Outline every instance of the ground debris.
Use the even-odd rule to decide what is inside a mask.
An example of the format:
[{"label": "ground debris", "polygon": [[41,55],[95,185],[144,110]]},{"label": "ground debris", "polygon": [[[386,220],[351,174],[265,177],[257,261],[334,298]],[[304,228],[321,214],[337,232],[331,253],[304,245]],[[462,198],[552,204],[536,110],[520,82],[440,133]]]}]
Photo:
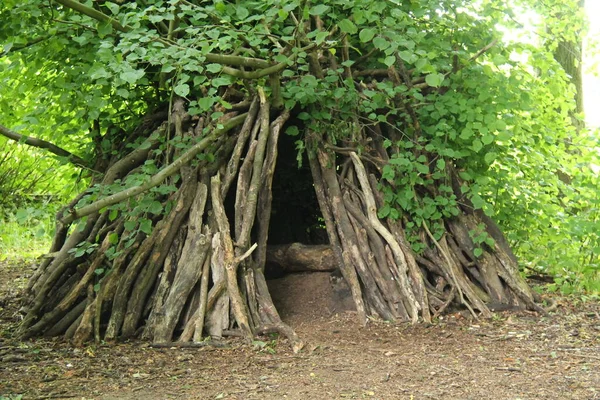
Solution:
[{"label": "ground debris", "polygon": [[[293,354],[285,339],[273,334],[260,338],[262,346],[253,346],[233,337],[215,343],[226,344],[226,348],[211,345],[188,348],[171,343],[159,348],[137,341],[107,345],[88,343],[79,349],[65,342],[40,339],[21,343],[13,335],[16,322],[13,317],[18,298],[8,298],[0,314],[0,397],[36,399],[74,398],[113,399],[283,399],[353,398],[394,399],[565,399],[583,400],[600,399],[600,333],[596,314],[599,304],[585,303],[576,307],[565,299],[560,300],[561,307],[548,318],[517,313],[475,322],[459,313],[447,315],[430,325],[393,324],[372,320],[364,327],[357,325],[353,312],[332,312],[330,296],[323,277],[316,274],[293,278],[293,286],[281,284],[272,287],[274,298],[281,298],[292,289],[297,296],[295,302],[287,301],[281,308],[283,317],[308,344],[300,354]],[[0,262],[0,297],[5,296],[2,287],[6,282]]]}]

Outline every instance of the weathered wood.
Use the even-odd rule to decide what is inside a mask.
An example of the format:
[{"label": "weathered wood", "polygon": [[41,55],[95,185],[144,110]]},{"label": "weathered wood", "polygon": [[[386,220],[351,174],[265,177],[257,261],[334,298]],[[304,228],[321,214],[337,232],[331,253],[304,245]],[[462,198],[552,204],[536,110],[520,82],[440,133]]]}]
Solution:
[{"label": "weathered wood", "polygon": [[237,269],[239,262],[234,255],[234,249],[230,234],[229,224],[220,195],[220,179],[218,174],[211,179],[211,198],[214,214],[219,228],[219,232],[215,234],[219,239],[223,252],[223,264],[225,271],[227,288],[231,301],[232,308],[236,321],[248,340],[251,340],[253,336],[252,328],[249,323],[248,316],[245,306],[240,294],[237,278]]},{"label": "weathered wood", "polygon": [[208,191],[207,186],[201,183],[197,187],[193,203],[190,210],[186,240],[176,268],[175,276],[158,322],[154,334],[154,342],[166,342],[172,339],[174,330],[179,317],[188,296],[200,278],[205,260],[210,257],[209,252],[212,235],[207,225],[203,225],[203,217]]},{"label": "weathered wood", "polygon": [[397,241],[388,229],[382,224],[377,216],[377,210],[366,172],[362,163],[359,158],[355,153],[351,153],[350,156],[354,164],[359,181],[364,194],[364,199],[366,204],[367,216],[373,227],[384,239],[390,247],[395,259],[397,268],[399,268],[399,278],[400,288],[409,305],[409,313],[413,322],[417,322],[419,314],[418,312],[421,307],[414,294],[407,276],[408,272],[408,267],[405,255]]},{"label": "weathered wood", "polygon": [[340,267],[341,271],[349,286],[353,296],[357,309],[358,318],[361,323],[366,324],[367,318],[367,312],[364,304],[362,291],[350,252],[348,246],[356,242],[353,238],[354,233],[351,227],[347,212],[343,206],[343,198],[335,172],[335,164],[321,148],[317,148],[317,159],[320,170],[321,184],[326,188],[327,200],[326,200],[330,207],[333,218],[331,222],[334,225],[330,228],[335,230],[340,244],[342,260]]},{"label": "weathered wood", "polygon": [[285,272],[290,273],[312,271],[333,271],[338,268],[338,261],[330,245],[306,245],[299,243],[293,243],[284,245],[272,245],[267,247],[266,258],[266,262],[273,268],[278,268]]},{"label": "weathered wood", "polygon": [[224,256],[220,238],[216,233],[212,241],[212,256],[211,265],[212,279],[214,283],[212,288],[208,294],[207,305],[207,311],[205,323],[205,328],[208,334],[212,337],[222,337],[222,331],[228,328],[229,324],[229,315],[230,299],[228,294],[224,291],[226,287],[226,277],[223,262]]},{"label": "weathered wood", "polygon": [[290,116],[290,112],[286,109],[275,120],[271,125],[264,163],[261,173],[260,185],[258,195],[257,212],[256,217],[258,228],[257,242],[258,246],[255,257],[256,263],[260,268],[264,268],[266,257],[268,236],[272,205],[272,186],[278,153],[278,142],[280,133],[283,126]]}]

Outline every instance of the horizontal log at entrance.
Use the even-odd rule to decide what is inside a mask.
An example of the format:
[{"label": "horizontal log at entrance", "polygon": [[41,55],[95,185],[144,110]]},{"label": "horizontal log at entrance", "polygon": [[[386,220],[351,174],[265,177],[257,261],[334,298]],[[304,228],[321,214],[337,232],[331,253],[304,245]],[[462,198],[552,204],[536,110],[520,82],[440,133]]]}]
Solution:
[{"label": "horizontal log at entrance", "polygon": [[329,245],[306,245],[299,243],[293,243],[284,245],[272,245],[267,247],[267,268],[277,268],[289,273],[297,272],[318,271],[322,272],[333,271],[338,267],[337,261],[332,249]]}]

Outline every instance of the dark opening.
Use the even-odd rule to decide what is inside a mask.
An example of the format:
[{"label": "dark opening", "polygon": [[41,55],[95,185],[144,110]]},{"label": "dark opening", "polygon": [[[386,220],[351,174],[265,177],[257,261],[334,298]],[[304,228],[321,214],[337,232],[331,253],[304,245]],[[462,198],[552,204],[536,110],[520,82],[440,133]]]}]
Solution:
[{"label": "dark opening", "polygon": [[272,209],[269,233],[269,244],[285,244],[298,242],[305,244],[327,244],[328,240],[318,202],[313,185],[312,177],[306,153],[302,155],[302,163],[299,168],[297,157],[298,152],[295,145],[296,138],[282,133],[279,140],[279,151],[276,169],[273,180],[273,194]]},{"label": "dark opening", "polygon": [[[296,138],[282,133],[279,139],[278,158],[273,180],[272,190],[273,198],[268,243],[270,245],[284,245],[294,243],[301,243],[307,245],[328,244],[328,239],[318,201],[315,193],[311,171],[306,154],[301,154],[302,160],[300,166],[298,160],[298,151],[296,147]],[[267,262],[265,273],[266,279],[275,279],[283,276],[287,273],[278,265]]]}]

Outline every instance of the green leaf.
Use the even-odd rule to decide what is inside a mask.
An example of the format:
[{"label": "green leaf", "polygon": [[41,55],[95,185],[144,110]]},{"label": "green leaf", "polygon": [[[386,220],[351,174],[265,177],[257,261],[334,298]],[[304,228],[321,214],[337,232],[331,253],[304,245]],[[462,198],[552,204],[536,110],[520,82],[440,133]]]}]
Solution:
[{"label": "green leaf", "polygon": [[508,141],[510,140],[512,136],[510,132],[508,131],[501,131],[497,133],[496,139],[499,141]]},{"label": "green leaf", "polygon": [[389,67],[393,65],[396,61],[396,60],[395,56],[387,56],[384,60],[384,64]]},{"label": "green leaf", "polygon": [[[323,31],[320,32],[319,31],[315,37],[315,41],[317,44],[318,45],[322,44],[329,35],[329,32]],[[289,58],[284,56],[285,55],[279,55],[282,56],[285,60],[285,61],[289,60]],[[275,60],[277,61],[276,57]]]},{"label": "green leaf", "polygon": [[144,70],[139,69],[141,70],[132,70],[122,73],[120,76],[124,81],[132,85],[139,81],[144,75],[145,74]]},{"label": "green leaf", "polygon": [[152,221],[148,219],[142,219],[140,223],[140,231],[148,235],[152,233]]},{"label": "green leaf", "polygon": [[342,19],[338,24],[339,27],[342,32],[349,34],[355,34],[358,30],[356,26],[351,20],[347,19]]},{"label": "green leaf", "polygon": [[494,162],[497,157],[497,153],[495,152],[490,152],[485,154],[484,159],[487,164],[490,165]]},{"label": "green leaf", "polygon": [[482,142],[478,139],[475,139],[472,144],[472,148],[475,152],[479,152],[483,147],[483,146]]},{"label": "green leaf", "polygon": [[359,36],[360,41],[364,43],[371,41],[377,33],[375,29],[369,28],[365,28],[360,31]]},{"label": "green leaf", "polygon": [[222,69],[222,65],[214,63],[210,63],[212,64],[208,64],[205,66],[206,70],[212,73],[217,73],[221,71]]},{"label": "green leaf", "polygon": [[479,257],[483,254],[483,250],[480,248],[478,247],[473,250],[473,252],[474,256],[478,258]]},{"label": "green leaf", "polygon": [[137,226],[137,222],[133,220],[129,220],[124,223],[124,228],[128,231],[133,231],[136,227]]},{"label": "green leaf", "polygon": [[117,244],[119,240],[119,236],[118,234],[113,232],[109,236],[109,243],[112,244]]},{"label": "green leaf", "polygon": [[402,60],[408,63],[413,63],[418,59],[416,55],[411,51],[405,50],[401,51],[399,51],[398,54]]},{"label": "green leaf", "polygon": [[386,204],[378,210],[378,218],[382,219],[386,217],[390,214],[391,210],[391,207],[388,205],[390,204]]},{"label": "green leaf", "polygon": [[174,91],[178,96],[185,97],[190,93],[190,89],[188,84],[184,83],[180,84],[178,84],[178,85],[174,87]]},{"label": "green leaf", "polygon": [[430,171],[428,166],[423,164],[417,163],[416,162],[415,167],[419,173],[424,174],[429,174]]},{"label": "green leaf", "polygon": [[148,212],[149,212],[155,215],[161,214],[163,210],[163,208],[162,204],[158,201],[153,201],[148,208]]},{"label": "green leaf", "polygon": [[296,136],[299,134],[299,130],[297,126],[293,125],[290,125],[286,130],[286,134],[290,136]]},{"label": "green leaf", "polygon": [[428,74],[425,78],[426,83],[430,86],[435,87],[439,87],[442,83],[444,79],[444,75],[440,73],[430,73],[432,74]]},{"label": "green leaf", "polygon": [[112,2],[107,1],[102,4],[105,6],[110,10],[113,15],[117,15],[118,14],[120,9],[119,5],[116,4]]},{"label": "green leaf", "polygon": [[118,210],[114,209],[112,209],[109,213],[109,221],[113,221],[117,218],[118,214]]},{"label": "green leaf", "polygon": [[243,20],[247,18],[248,17],[250,13],[247,8],[237,5],[236,8],[236,16],[239,20]]},{"label": "green leaf", "polygon": [[219,77],[212,80],[212,86],[217,87],[230,85],[231,81],[231,79],[227,76],[225,77]]},{"label": "green leaf", "polygon": [[494,140],[495,139],[494,135],[490,134],[486,134],[481,137],[481,140],[483,144],[487,145],[491,144]]},{"label": "green leaf", "polygon": [[373,39],[373,43],[375,47],[376,48],[380,50],[384,50],[388,48],[390,46],[390,42],[386,39],[382,37],[377,37]]},{"label": "green leaf", "polygon": [[320,4],[322,5],[317,5],[313,7],[309,10],[309,14],[315,16],[319,16],[323,14],[328,11],[330,7],[326,5],[324,5]]},{"label": "green leaf", "polygon": [[477,194],[473,194],[471,197],[471,202],[472,202],[475,209],[481,209],[485,206],[486,202],[484,201],[482,197]]},{"label": "green leaf", "polygon": [[198,105],[202,111],[209,111],[215,103],[215,99],[212,97],[205,97],[198,100]]},{"label": "green leaf", "polygon": [[444,159],[438,159],[436,163],[436,166],[438,170],[444,171],[446,166],[446,163]]},{"label": "green leaf", "polygon": [[111,34],[113,29],[112,24],[108,23],[100,22],[97,27],[98,37],[102,39],[103,38]]}]

